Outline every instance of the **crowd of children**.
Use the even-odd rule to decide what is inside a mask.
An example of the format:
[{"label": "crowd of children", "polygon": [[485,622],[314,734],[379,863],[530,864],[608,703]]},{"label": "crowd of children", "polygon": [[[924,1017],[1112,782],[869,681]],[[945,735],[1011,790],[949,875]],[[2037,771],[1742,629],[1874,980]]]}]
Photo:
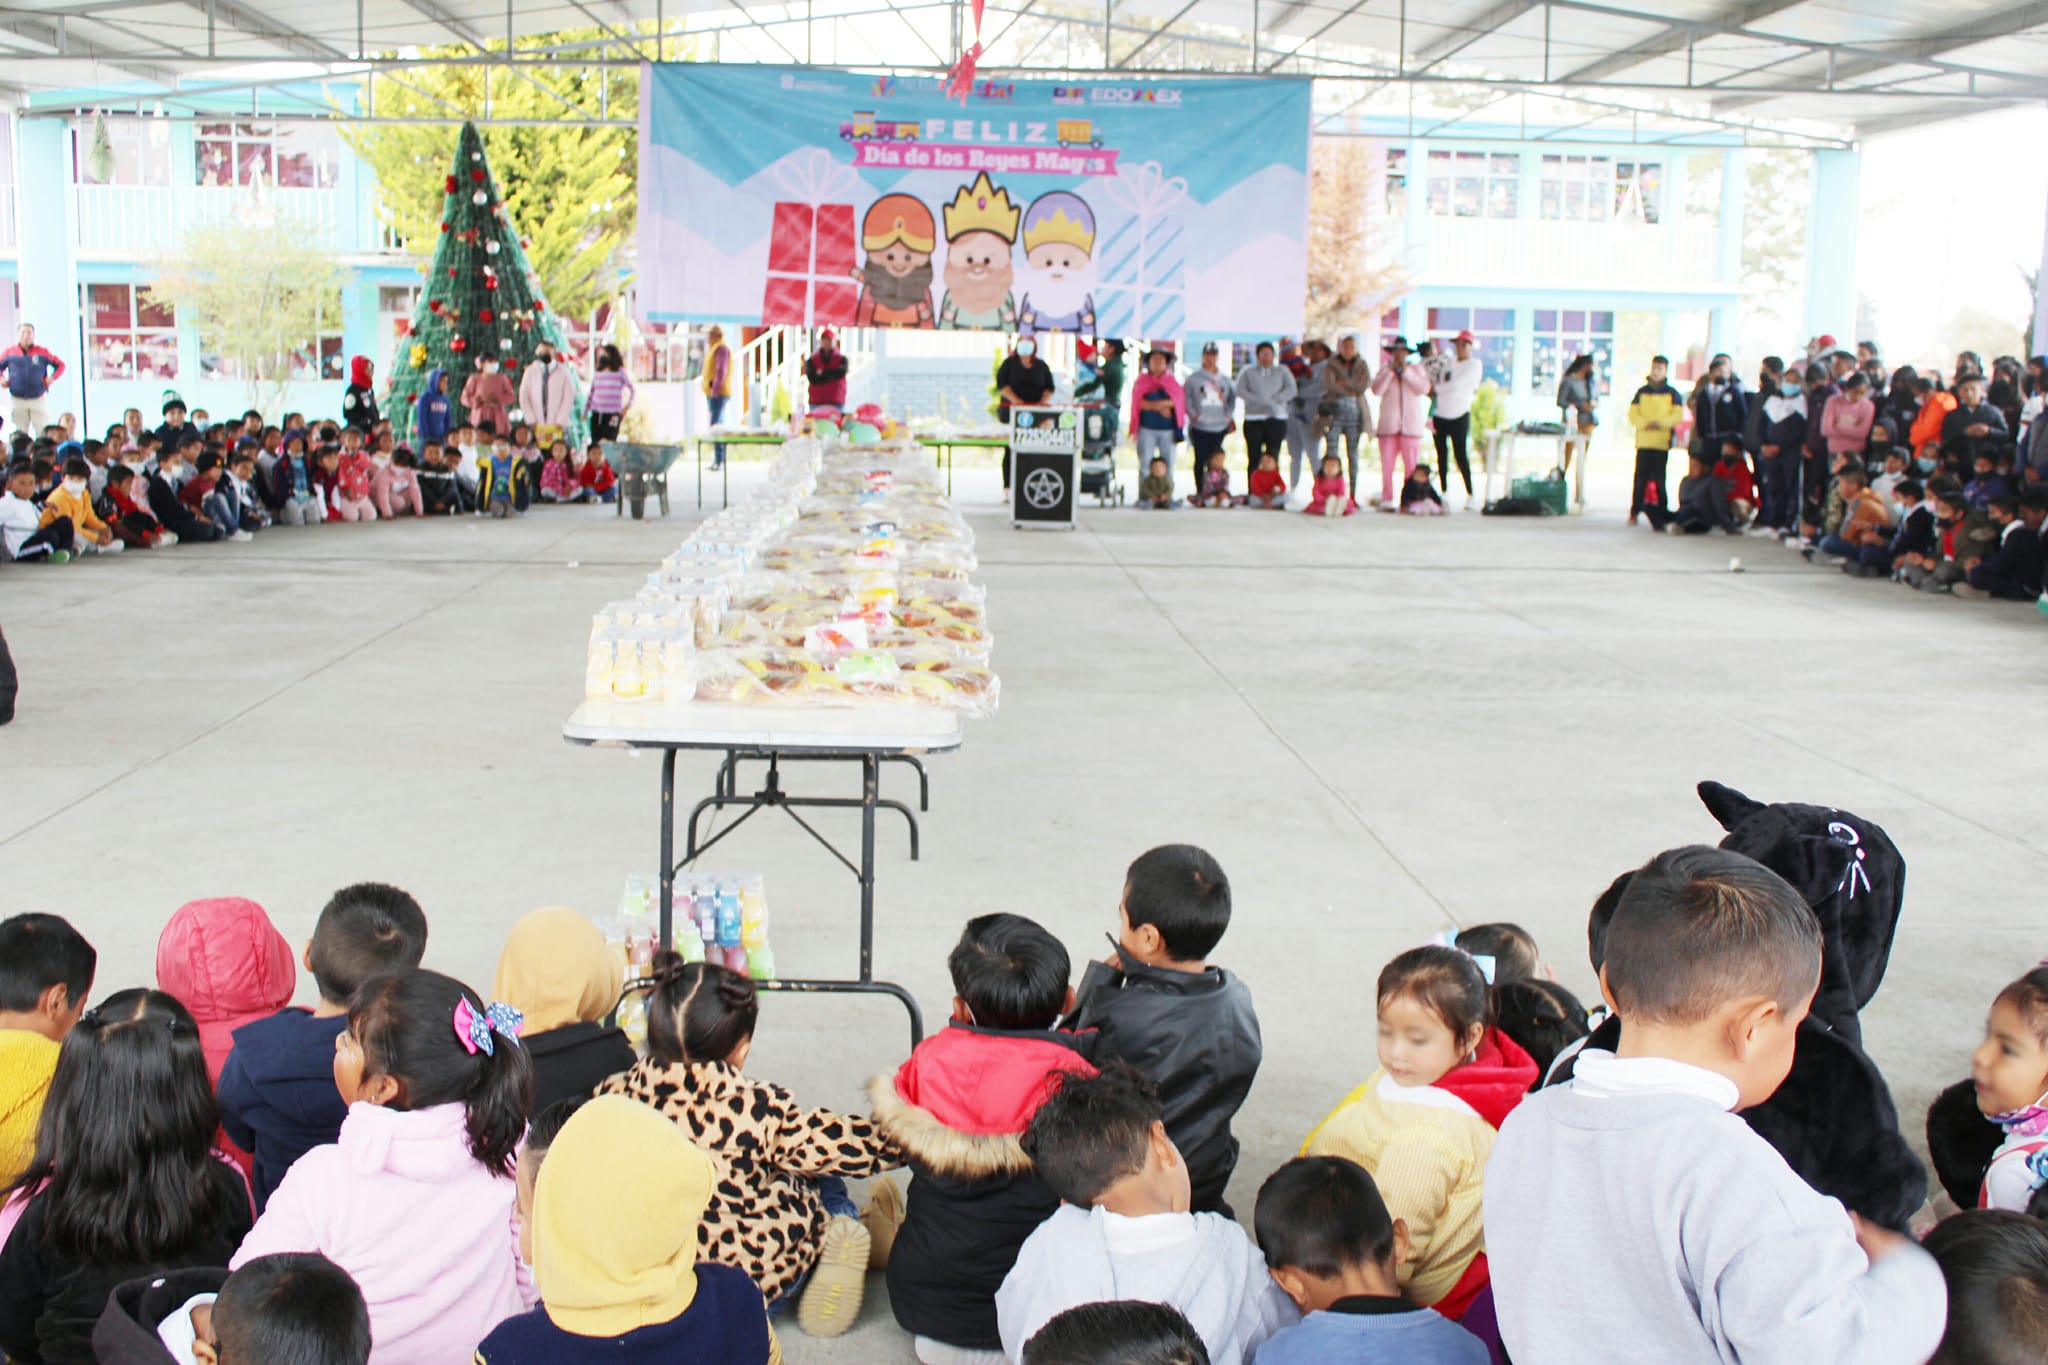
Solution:
[{"label": "crowd of children", "polygon": [[[1958,354],[1951,376],[1885,367],[1873,342],[1845,351],[1822,337],[1800,358],[1764,357],[1754,394],[1745,390],[1728,356],[1717,356],[1691,396],[1682,400],[1668,382],[1666,361],[1659,356],[1628,410],[1638,449],[1630,518],[1673,533],[1751,535],[1778,539],[1811,560],[1860,578],[1888,579],[1924,592],[2023,601],[2042,599],[2048,489],[2048,360],[1999,357],[1988,370],[1974,352]],[[1687,429],[1687,471],[1672,500],[1665,487],[1670,449]]]},{"label": "crowd of children", "polygon": [[[500,960],[495,1001],[422,966],[429,920],[409,894],[377,883],[337,891],[298,954],[248,900],[195,901],[174,915],[159,940],[157,984],[94,998],[97,954],[70,923],[41,913],[0,921],[0,1351],[15,1362],[400,1365],[779,1360],[778,1321],[829,1337],[853,1325],[870,1267],[885,1267],[893,1312],[924,1364],[1473,1365],[1591,1359],[1948,1365],[2048,1356],[2048,965],[1998,990],[1967,1083],[1976,1123],[1998,1137],[1973,1166],[1979,1205],[1913,1237],[1844,1211],[1757,1117],[1795,1074],[1805,1018],[1845,989],[1838,912],[1737,848],[1748,825],[1728,819],[1731,840],[1659,853],[1596,900],[1587,934],[1607,1017],[1598,1027],[1514,924],[1485,924],[1399,954],[1377,974],[1375,1056],[1339,1041],[1331,1075],[1371,1071],[1259,1186],[1248,1231],[1224,1199],[1240,1153],[1231,1128],[1262,1063],[1261,1033],[1246,983],[1211,960],[1232,919],[1229,878],[1199,847],[1157,847],[1128,868],[1109,955],[1074,979],[1068,949],[1034,920],[1000,911],[970,919],[951,952],[952,1020],[870,1088],[871,1114],[812,1109],[747,1070],[759,1004],[744,974],[664,955],[652,969],[644,1057],[607,1023],[623,968],[587,919],[556,907],[518,922]],[[1838,811],[1757,805],[1708,783],[1701,795],[1780,831],[1813,810],[1833,820],[1822,853],[1865,872],[1867,904],[1903,885],[1886,838]],[[319,987],[315,1010],[289,1006],[299,965]]]},{"label": "crowd of children", "polygon": [[149,429],[136,408],[96,437],[79,430],[69,413],[39,433],[17,432],[11,436],[0,503],[0,560],[63,562],[77,555],[218,541],[245,542],[267,527],[476,514],[520,516],[534,503],[611,503],[617,479],[598,441],[574,449],[558,428],[511,423],[501,412],[457,421],[445,394],[435,392],[439,407],[421,414],[417,448],[399,444],[368,394],[351,386],[347,421],[311,420],[294,411],[275,424],[253,409],[234,421],[216,424],[175,396],[165,399],[161,425]]}]

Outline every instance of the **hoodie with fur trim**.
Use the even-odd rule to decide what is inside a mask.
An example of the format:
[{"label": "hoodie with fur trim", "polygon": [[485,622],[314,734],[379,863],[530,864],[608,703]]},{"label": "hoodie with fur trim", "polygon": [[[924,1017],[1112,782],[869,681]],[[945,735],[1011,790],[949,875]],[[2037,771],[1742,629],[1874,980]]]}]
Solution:
[{"label": "hoodie with fur trim", "polygon": [[905,1221],[892,1248],[887,1273],[891,1304],[900,1326],[914,1334],[970,1350],[1000,1350],[995,1297],[1025,1240],[1060,1204],[1035,1171],[1019,1140],[1058,1071],[1092,1075],[1093,1033],[995,1030],[955,1023],[919,1045],[893,1077],[879,1077],[869,1084],[874,1123],[912,1166]]}]

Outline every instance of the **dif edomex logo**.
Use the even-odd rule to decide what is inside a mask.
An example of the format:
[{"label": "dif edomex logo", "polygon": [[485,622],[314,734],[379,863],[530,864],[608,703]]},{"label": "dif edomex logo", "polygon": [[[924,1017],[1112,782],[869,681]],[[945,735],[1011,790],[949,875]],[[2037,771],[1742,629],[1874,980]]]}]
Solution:
[{"label": "dif edomex logo", "polygon": [[1178,88],[1152,85],[1121,87],[1091,87],[1088,92],[1089,102],[1096,104],[1125,105],[1154,105],[1177,106],[1181,103],[1181,92]]}]

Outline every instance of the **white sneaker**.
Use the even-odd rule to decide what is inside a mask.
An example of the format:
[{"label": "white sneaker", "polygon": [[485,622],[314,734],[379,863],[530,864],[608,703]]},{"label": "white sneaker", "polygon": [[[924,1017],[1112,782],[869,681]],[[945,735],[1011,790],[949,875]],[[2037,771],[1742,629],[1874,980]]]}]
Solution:
[{"label": "white sneaker", "polygon": [[174,546],[180,541],[176,533],[165,530],[160,534],[157,544],[162,547]]},{"label": "white sneaker", "polygon": [[119,553],[126,549],[125,543],[118,539],[113,539],[103,546],[96,547],[98,553],[107,554]]},{"label": "white sneaker", "polygon": [[1463,505],[1464,510],[1468,512],[1475,510],[1477,508],[1477,504],[1475,496],[1468,493]]},{"label": "white sneaker", "polygon": [[251,533],[238,529],[226,537],[229,541],[237,543],[245,543],[253,541],[254,537]]}]

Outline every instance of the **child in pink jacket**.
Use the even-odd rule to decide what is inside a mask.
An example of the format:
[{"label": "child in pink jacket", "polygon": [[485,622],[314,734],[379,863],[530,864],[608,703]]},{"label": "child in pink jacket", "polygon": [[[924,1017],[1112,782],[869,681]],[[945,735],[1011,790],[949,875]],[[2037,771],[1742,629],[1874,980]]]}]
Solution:
[{"label": "child in pink jacket", "polygon": [[372,459],[370,498],[378,516],[387,521],[407,512],[415,516],[424,516],[424,499],[418,483],[416,460],[408,449],[394,452],[379,451]]},{"label": "child in pink jacket", "polygon": [[336,1144],[314,1148],[291,1167],[232,1261],[231,1269],[273,1252],[321,1252],[355,1278],[368,1305],[373,1341],[370,1365],[470,1365],[479,1342],[498,1323],[533,1306],[537,1299],[517,1253],[515,1155],[534,1090],[533,1070],[518,1037],[520,1014],[505,1005],[486,1006],[471,990],[446,976],[418,969],[378,979],[358,993],[335,1051],[335,1082],[350,1106]]},{"label": "child in pink jacket", "polygon": [[1397,512],[1394,465],[1397,457],[1404,463],[1402,481],[1412,476],[1417,463],[1421,439],[1427,428],[1425,402],[1429,389],[1429,376],[1424,366],[1410,363],[1411,349],[1404,337],[1395,336],[1383,347],[1387,361],[1371,381],[1371,393],[1379,399],[1377,434],[1383,489],[1380,511]]},{"label": "child in pink jacket", "polygon": [[1829,397],[1823,410],[1822,431],[1830,455],[1849,453],[1861,459],[1867,447],[1876,415],[1875,403],[1868,397],[1868,383],[1861,371],[1848,376],[1842,392]]}]

